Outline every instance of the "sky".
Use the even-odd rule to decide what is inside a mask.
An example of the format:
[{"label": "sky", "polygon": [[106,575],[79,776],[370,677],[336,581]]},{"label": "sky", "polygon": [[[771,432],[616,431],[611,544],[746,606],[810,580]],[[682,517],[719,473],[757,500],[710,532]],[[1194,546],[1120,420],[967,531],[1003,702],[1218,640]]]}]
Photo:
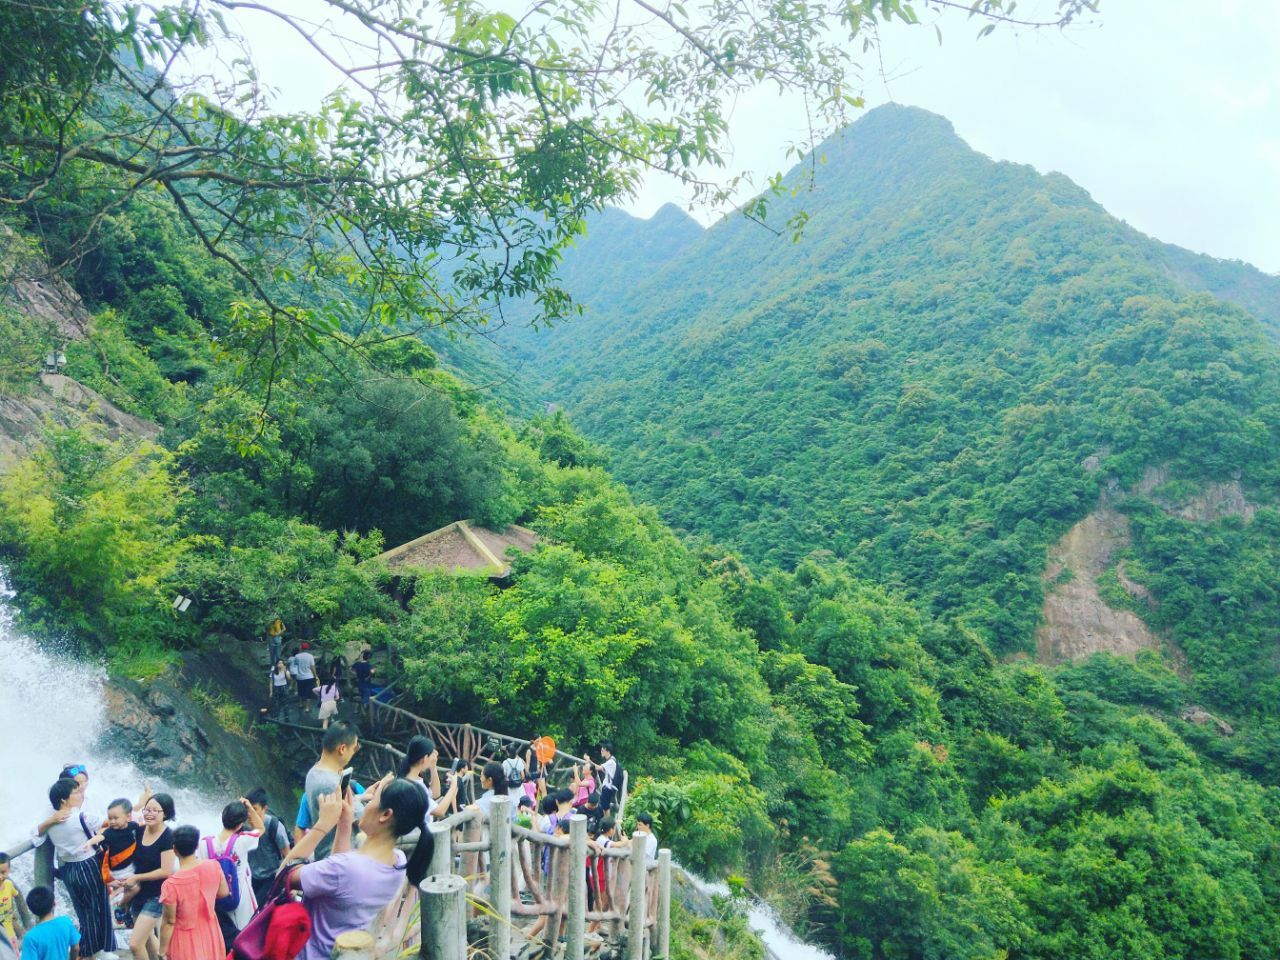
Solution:
[{"label": "sky", "polygon": [[[929,14],[919,27],[896,26],[881,33],[883,68],[874,55],[867,60],[863,94],[869,107],[890,101],[922,107],[948,117],[961,137],[983,154],[1066,174],[1114,215],[1156,238],[1221,258],[1245,260],[1270,273],[1280,273],[1280,0],[1101,0],[1098,16],[1064,31],[1002,27],[977,40],[978,24],[953,13],[936,18],[943,35],[940,45]],[[786,147],[804,138],[795,101],[759,92],[739,100],[730,119],[731,169],[754,171],[757,182],[791,165]],[[303,106],[327,85],[321,68],[273,24],[250,19],[242,21],[265,81],[278,89],[283,106]],[[688,206],[680,184],[656,176],[649,179],[628,209],[646,217],[667,201]],[[711,211],[693,210],[705,223],[714,217]],[[1025,0],[1018,13],[1036,9],[1036,3]]]}]

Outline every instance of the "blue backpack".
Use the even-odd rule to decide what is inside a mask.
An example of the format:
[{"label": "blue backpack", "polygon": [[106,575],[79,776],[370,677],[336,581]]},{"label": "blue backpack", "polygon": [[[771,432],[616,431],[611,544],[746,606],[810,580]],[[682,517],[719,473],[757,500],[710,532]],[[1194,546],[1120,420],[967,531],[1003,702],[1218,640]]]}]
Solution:
[{"label": "blue backpack", "polygon": [[234,853],[234,846],[240,834],[236,833],[231,836],[224,851],[220,855],[215,852],[213,837],[205,837],[207,857],[210,861],[218,863],[226,880],[228,895],[215,900],[215,911],[229,913],[236,911],[240,901],[240,895],[238,869],[238,861]]}]

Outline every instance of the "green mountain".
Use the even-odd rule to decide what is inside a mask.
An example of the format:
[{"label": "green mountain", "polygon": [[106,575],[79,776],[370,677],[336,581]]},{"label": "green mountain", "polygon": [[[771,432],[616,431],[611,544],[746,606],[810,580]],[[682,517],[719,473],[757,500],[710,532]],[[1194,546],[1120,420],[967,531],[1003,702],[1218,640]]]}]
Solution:
[{"label": "green mountain", "polygon": [[[92,422],[30,433],[49,316],[0,295],[0,406],[22,415],[29,455],[0,478],[0,561],[21,599],[23,628],[107,655],[117,673],[144,680],[219,655],[279,617],[325,659],[367,646],[388,657],[404,703],[418,714],[552,738],[575,753],[612,739],[632,780],[625,820],[645,812],[683,865],[750,885],[803,933],[859,960],[1254,958],[1280,953],[1280,731],[1275,718],[1277,348],[1258,316],[1179,285],[1196,276],[1265,307],[1269,280],[1167,250],[1116,223],[1066,180],[983,160],[927,113],[879,110],[827,149],[820,191],[795,198],[815,216],[799,245],[734,220],[704,232],[674,209],[643,222],[606,210],[564,267],[568,281],[596,310],[534,338],[508,323],[500,349],[477,357],[466,342],[398,337],[357,351],[284,353],[268,398],[246,389],[240,303],[254,295],[147,191],[126,193],[68,279],[84,301],[67,327],[66,375],[161,428],[156,443],[111,434]],[[499,584],[438,569],[388,570],[381,551],[462,516],[492,527],[526,524],[542,539]],[[545,375],[540,401],[567,399],[628,474],[678,522],[724,541],[680,537],[604,468],[601,452],[558,414],[511,421],[494,402],[513,355]],[[68,249],[103,182],[54,182],[11,227],[24,251]],[[672,958],[761,956],[725,903],[708,919],[677,915]],[[257,712],[261,690],[204,691],[232,719]],[[1118,649],[1054,668],[1014,656],[1034,641],[1043,660]],[[177,593],[195,600],[181,617],[171,604]]]},{"label": "green mountain", "polygon": [[787,178],[796,190],[775,213],[807,210],[812,217],[797,244],[739,218],[726,219],[661,264],[616,263],[618,241],[594,236],[569,261],[566,274],[587,308],[583,322],[512,338],[543,399],[563,404],[587,435],[607,447],[615,473],[675,525],[733,546],[750,560],[789,567],[815,551],[830,551],[864,577],[901,589],[936,615],[971,627],[1001,654],[1032,650],[1053,661],[1095,649],[1161,648],[1190,674],[1197,695],[1231,712],[1265,714],[1277,686],[1274,646],[1280,482],[1280,357],[1272,335],[1280,328],[1280,279],[1160,243],[1117,221],[1068,178],[980,156],[960,140],[946,120],[916,108],[880,107],[822,146],[812,189],[799,168]]}]

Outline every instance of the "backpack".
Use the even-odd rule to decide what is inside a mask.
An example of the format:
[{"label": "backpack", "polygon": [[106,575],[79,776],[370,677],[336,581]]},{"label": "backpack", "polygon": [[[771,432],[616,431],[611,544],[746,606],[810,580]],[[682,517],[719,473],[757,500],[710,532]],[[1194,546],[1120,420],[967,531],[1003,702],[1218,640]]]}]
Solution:
[{"label": "backpack", "polygon": [[616,766],[612,777],[607,784],[600,787],[607,786],[613,790],[615,802],[620,802],[622,796],[623,786],[625,778],[625,771],[620,761],[614,756]]},{"label": "backpack", "polygon": [[303,904],[296,901],[288,889],[290,876],[298,869],[280,871],[260,910],[231,943],[226,960],[292,960],[300,954],[310,938],[312,926],[309,913]]},{"label": "backpack", "polygon": [[525,763],[520,757],[509,758],[503,760],[503,771],[508,786],[518,786],[524,783],[525,777]]},{"label": "backpack", "polygon": [[282,822],[272,814],[268,814],[264,824],[264,831],[257,847],[247,854],[252,876],[256,881],[274,877],[280,864],[282,851],[279,845],[278,832]]},{"label": "backpack", "polygon": [[229,893],[215,900],[215,908],[218,912],[231,913],[238,908],[240,900],[238,861],[234,854],[234,847],[239,834],[232,834],[224,851],[220,855],[215,853],[212,837],[204,837],[208,860],[218,863],[226,880]]}]

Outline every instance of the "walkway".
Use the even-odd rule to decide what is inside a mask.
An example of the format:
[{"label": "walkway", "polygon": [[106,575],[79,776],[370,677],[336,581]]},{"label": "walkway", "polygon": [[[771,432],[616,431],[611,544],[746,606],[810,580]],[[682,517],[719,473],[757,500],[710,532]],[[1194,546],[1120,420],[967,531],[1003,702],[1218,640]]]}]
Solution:
[{"label": "walkway", "polygon": [[[436,843],[430,873],[419,890],[407,885],[370,928],[371,938],[342,940],[333,955],[351,960],[390,960],[417,954],[430,960],[465,960],[473,950],[492,960],[546,958],[550,960],[584,960],[589,957],[652,960],[669,957],[671,880],[671,853],[664,848],[649,862],[641,845],[636,858],[628,845],[596,850],[588,848],[586,816],[572,816],[569,837],[551,837],[515,824],[511,797],[493,797],[488,816],[468,804],[474,797],[459,798],[460,811],[430,826]],[[358,775],[370,782],[397,768],[405,753],[396,745],[420,734],[432,738],[447,759],[457,758],[471,768],[503,758],[508,744],[527,749],[529,741],[470,725],[429,720],[392,705],[375,701],[361,709],[362,747],[356,758]],[[574,765],[588,761],[559,750],[547,768],[549,785],[567,784]],[[323,731],[319,726],[270,720],[316,754]],[[35,883],[50,883],[49,844],[37,849]],[[33,849],[28,840],[8,851],[12,858],[24,855]],[[618,821],[626,803],[630,783],[624,773]],[[419,834],[406,836],[403,846],[413,848]]]}]

